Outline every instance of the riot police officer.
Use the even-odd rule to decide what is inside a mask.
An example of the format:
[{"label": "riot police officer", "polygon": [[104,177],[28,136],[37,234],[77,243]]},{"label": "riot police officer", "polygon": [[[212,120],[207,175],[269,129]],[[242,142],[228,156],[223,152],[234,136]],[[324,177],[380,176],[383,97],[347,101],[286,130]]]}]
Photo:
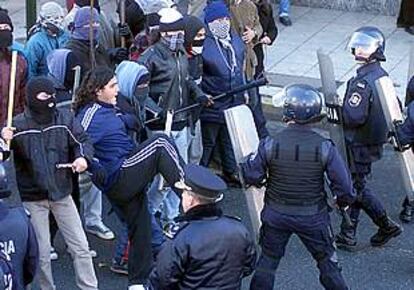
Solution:
[{"label": "riot police officer", "polygon": [[[9,197],[11,193],[9,189],[4,165],[0,163],[0,250],[11,264],[13,269],[13,273],[12,277],[6,270],[4,274],[8,275],[8,282],[12,282],[13,286],[5,289],[12,289],[23,290],[27,285],[31,283],[34,277],[38,263],[38,247],[36,237],[28,216],[23,207],[9,207],[3,200]],[[7,264],[4,259],[0,264],[5,265]]]},{"label": "riot police officer", "polygon": [[241,278],[250,274],[253,270],[256,259],[256,252],[254,243],[246,227],[236,218],[224,215],[216,203],[223,198],[223,193],[227,188],[225,182],[206,168],[196,165],[187,165],[184,170],[185,176],[183,181],[176,183],[176,187],[182,189],[182,207],[185,214],[178,218],[179,228],[174,238],[166,242],[158,256],[155,269],[151,276],[151,283],[154,289],[234,289],[241,289]]},{"label": "riot police officer", "polygon": [[274,274],[285,251],[286,246],[292,234],[296,234],[310,252],[317,263],[320,273],[320,281],[326,289],[348,289],[342,276],[335,253],[334,238],[330,224],[329,209],[324,189],[324,175],[330,180],[332,191],[337,197],[337,204],[342,207],[352,203],[355,197],[350,176],[345,164],[332,141],[323,137],[311,128],[312,123],[317,122],[323,118],[322,109],[323,100],[317,90],[307,85],[294,84],[284,88],[282,93],[284,100],[283,114],[287,127],[281,131],[273,138],[268,137],[260,141],[258,151],[245,162],[240,165],[246,184],[261,185],[265,178],[267,186],[264,201],[264,206],[261,216],[262,223],[260,241],[262,251],[249,289],[258,290],[274,289]]},{"label": "riot police officer", "polygon": [[362,27],[355,31],[352,35],[348,45],[356,61],[360,64],[355,76],[348,81],[342,109],[344,133],[347,150],[349,167],[352,175],[353,185],[357,192],[357,199],[350,209],[349,214],[352,220],[352,226],[342,223],[340,232],[337,236],[336,242],[338,247],[350,251],[354,250],[357,244],[356,237],[356,230],[361,209],[365,211],[371,219],[379,228],[376,234],[370,238],[371,245],[376,247],[384,245],[392,238],[400,235],[402,231],[401,227],[389,218],[384,207],[376,194],[366,186],[367,177],[371,172],[371,164],[381,158],[383,151],[383,144],[387,142],[387,127],[377,91],[375,85],[375,81],[384,76],[388,76],[387,72],[382,68],[380,62],[385,61],[385,40],[381,31],[374,27]]}]

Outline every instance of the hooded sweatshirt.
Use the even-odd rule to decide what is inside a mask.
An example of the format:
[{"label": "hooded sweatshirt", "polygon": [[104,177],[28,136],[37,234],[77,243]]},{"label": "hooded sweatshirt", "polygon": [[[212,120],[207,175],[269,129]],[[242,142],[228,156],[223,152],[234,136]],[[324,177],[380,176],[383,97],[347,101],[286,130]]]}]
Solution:
[{"label": "hooded sweatshirt", "polygon": [[69,49],[58,49],[53,51],[48,55],[47,59],[47,63],[49,71],[49,75],[53,80],[55,85],[56,91],[56,98],[57,104],[65,103],[71,100],[70,88],[66,88],[64,84],[65,84],[66,73],[67,69],[67,59],[69,54],[72,53]]}]

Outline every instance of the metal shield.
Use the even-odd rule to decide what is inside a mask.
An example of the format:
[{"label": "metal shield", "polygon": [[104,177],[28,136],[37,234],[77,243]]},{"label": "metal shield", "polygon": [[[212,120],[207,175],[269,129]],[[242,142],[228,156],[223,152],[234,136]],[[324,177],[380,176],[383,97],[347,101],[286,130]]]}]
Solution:
[{"label": "metal shield", "polygon": [[[379,95],[381,104],[388,127],[390,131],[395,131],[394,121],[403,121],[404,117],[396,94],[392,80],[388,76],[384,76],[375,82],[376,88]],[[403,152],[396,152],[400,165],[399,167],[400,169],[404,184],[404,187],[409,201],[414,201],[414,155],[412,150],[407,150]]]},{"label": "metal shield", "polygon": [[[241,163],[244,158],[258,149],[259,139],[251,110],[247,105],[241,105],[225,110],[224,113],[226,122],[236,160],[237,164]],[[260,213],[263,207],[264,188],[259,189],[259,188],[252,186],[244,191],[253,228],[257,234],[260,227]]]}]

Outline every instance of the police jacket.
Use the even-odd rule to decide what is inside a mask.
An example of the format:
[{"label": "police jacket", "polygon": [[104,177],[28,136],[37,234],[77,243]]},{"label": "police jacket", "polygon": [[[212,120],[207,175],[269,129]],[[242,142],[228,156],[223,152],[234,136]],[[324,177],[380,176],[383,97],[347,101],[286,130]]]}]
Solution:
[{"label": "police jacket", "polygon": [[234,218],[225,216],[215,205],[202,205],[191,209],[179,219],[180,225],[180,230],[173,239],[166,242],[158,256],[155,269],[151,275],[151,283],[154,289],[170,290],[174,289],[187,290],[193,289],[204,290],[231,290],[240,289],[242,278],[253,271],[256,259],[255,246],[248,231],[240,221]]},{"label": "police jacket", "polygon": [[348,81],[342,109],[344,132],[348,144],[377,145],[382,146],[387,140],[387,127],[384,115],[376,88],[375,81],[384,76],[388,76],[387,72],[381,67],[380,62],[373,62],[361,66],[357,71],[357,75]]},{"label": "police jacket", "polygon": [[15,207],[11,208],[0,202],[0,252],[5,253],[5,255],[11,262],[13,268],[14,276],[13,282],[16,286],[15,290],[24,290],[26,286],[32,282],[34,278],[37,269],[39,256],[38,255],[38,245],[34,230],[29,218],[25,211],[22,207]]},{"label": "police jacket", "polygon": [[[48,125],[39,125],[31,116],[30,112],[27,108],[23,113],[16,116],[13,120],[13,126],[17,128],[14,133],[14,137],[11,143],[11,148],[14,152],[17,182],[20,194],[23,201],[34,201],[48,199],[52,201],[57,201],[71,194],[72,192],[72,170],[68,169],[57,169],[56,164],[71,163],[78,157],[84,157],[86,160],[91,161],[94,153],[93,147],[89,140],[88,136],[84,131],[80,124],[69,110],[57,109],[55,115],[54,122]],[[0,139],[1,140],[4,146],[4,141]]]},{"label": "police jacket", "polygon": [[349,172],[332,141],[326,139],[305,125],[290,124],[273,138],[267,137],[260,142],[257,152],[241,165],[243,175],[247,184],[260,185],[266,180],[265,205],[281,213],[299,215],[313,215],[327,209],[326,195],[324,189],[325,172],[330,182],[333,194],[337,196],[339,202],[348,204],[352,203],[355,197]]},{"label": "police jacket", "polygon": [[[188,106],[191,101],[195,101],[201,98],[204,94],[194,81],[189,73],[189,68],[187,56],[184,47],[180,47],[177,52],[172,52],[162,39],[150,47],[139,57],[138,62],[146,66],[150,74],[150,97],[164,110],[175,110]],[[187,126],[189,113],[175,114],[172,130],[180,130]],[[152,130],[164,130],[165,126],[165,121],[161,121],[148,125],[148,128]]]},{"label": "police jacket", "polygon": [[[222,42],[213,37],[209,31],[204,42],[202,55],[203,59],[203,75],[201,85],[202,91],[209,95],[216,96],[220,94],[228,92],[235,88],[244,84],[244,75],[243,68],[244,62],[245,46],[241,39],[236,33],[232,33],[230,43],[232,48],[225,47]],[[215,100],[213,105],[208,107],[203,108],[200,117],[201,121],[225,124],[224,115],[224,110],[235,106],[244,103],[244,94],[240,93],[235,95],[229,95],[219,99]],[[234,52],[234,59],[232,51]]]}]

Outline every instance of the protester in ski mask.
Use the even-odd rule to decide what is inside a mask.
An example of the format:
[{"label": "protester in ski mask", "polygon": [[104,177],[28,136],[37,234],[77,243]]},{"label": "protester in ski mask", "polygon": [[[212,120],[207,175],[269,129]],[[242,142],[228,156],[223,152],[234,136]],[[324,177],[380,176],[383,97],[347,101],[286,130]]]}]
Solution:
[{"label": "protester in ski mask", "polygon": [[[111,25],[111,20],[104,12],[101,8],[99,0],[94,0],[94,7],[98,13],[98,21],[100,25],[100,30],[99,41],[101,45],[106,49],[113,48],[115,47],[115,35],[113,27]],[[65,27],[70,31],[72,30],[73,24],[75,20],[75,16],[79,10],[79,9],[87,7],[88,9],[90,6],[90,0],[76,0],[73,7],[65,18]]]},{"label": "protester in ski mask", "polygon": [[[65,47],[72,50],[81,64],[81,76],[92,68],[90,53],[90,25],[91,9],[88,7],[79,8],[75,16],[71,37]],[[104,66],[111,67],[116,63],[118,63],[128,58],[128,53],[127,49],[119,48],[105,49],[99,41],[100,37],[99,36],[101,32],[100,28],[98,11],[93,8],[93,13],[92,28],[93,32],[92,34],[93,38],[96,66]]]},{"label": "protester in ski mask", "polygon": [[53,83],[50,79],[46,78],[39,78],[30,82],[30,87],[27,88],[26,104],[31,116],[37,123],[43,125],[52,123],[55,113],[56,107],[56,100],[55,96],[56,92]]},{"label": "protester in ski mask", "polygon": [[29,76],[31,77],[44,75],[48,74],[46,59],[50,52],[56,49],[63,47],[69,39],[69,34],[64,31],[63,21],[65,13],[62,7],[55,2],[47,2],[41,6],[37,23],[31,30],[29,34],[29,38],[26,44],[26,54],[29,64]]},{"label": "protester in ski mask", "polygon": [[27,62],[20,48],[13,41],[13,24],[6,10],[0,9],[0,124],[4,125],[6,121],[7,113],[9,89],[12,57],[12,50],[18,50],[16,76],[15,99],[14,114],[17,114],[23,111],[25,99],[25,89],[27,77]]},{"label": "protester in ski mask", "polygon": [[[214,96],[230,91],[231,89],[244,84],[244,72],[243,67],[245,51],[245,46],[241,38],[230,30],[230,14],[227,7],[223,1],[214,1],[207,5],[204,10],[205,14],[205,21],[208,25],[208,30],[203,49],[203,75],[201,86],[203,91]],[[236,185],[240,185],[237,172],[237,166],[229,136],[224,119],[224,110],[231,108],[245,102],[243,93],[233,95],[229,95],[216,101],[213,108],[204,108],[201,112],[200,116],[203,140],[203,156],[199,164],[208,167],[212,158],[214,149],[217,145],[221,147],[221,157],[224,180],[230,184]]]}]

